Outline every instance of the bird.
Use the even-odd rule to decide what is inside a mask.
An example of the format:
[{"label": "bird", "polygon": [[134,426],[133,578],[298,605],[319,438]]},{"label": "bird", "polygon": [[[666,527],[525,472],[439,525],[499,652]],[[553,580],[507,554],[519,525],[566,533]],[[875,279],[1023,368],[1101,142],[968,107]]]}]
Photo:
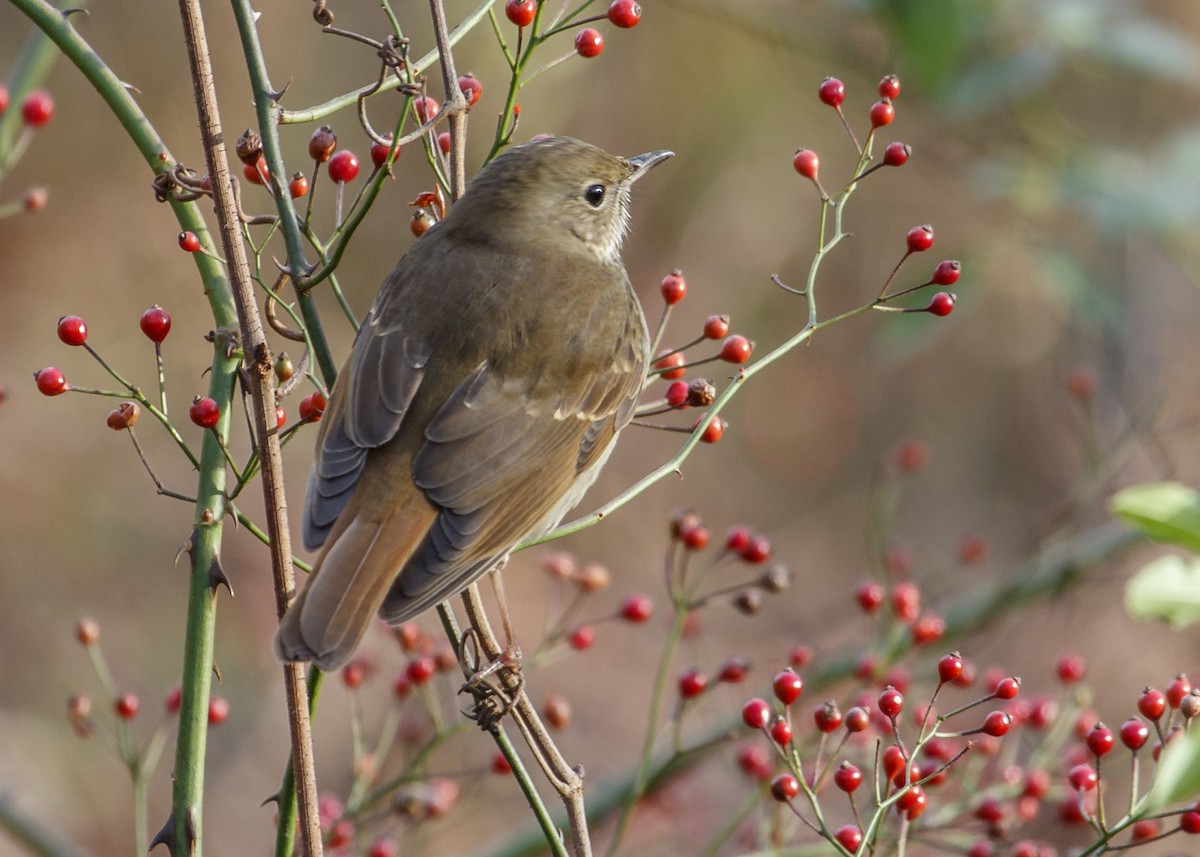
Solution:
[{"label": "bird", "polygon": [[635,411],[651,356],[646,320],[619,253],[629,222],[630,186],[673,153],[662,149],[626,159],[570,137],[545,137],[505,150],[482,168],[444,218],[419,237],[384,281],[331,391],[306,488],[302,532],[305,549],[319,551],[310,580],[281,618],[274,649],[282,662],[311,662],[326,671],[338,669],[352,657],[377,614],[393,627],[452,597],[506,559],[516,546],[551,531],[591,485]]}]

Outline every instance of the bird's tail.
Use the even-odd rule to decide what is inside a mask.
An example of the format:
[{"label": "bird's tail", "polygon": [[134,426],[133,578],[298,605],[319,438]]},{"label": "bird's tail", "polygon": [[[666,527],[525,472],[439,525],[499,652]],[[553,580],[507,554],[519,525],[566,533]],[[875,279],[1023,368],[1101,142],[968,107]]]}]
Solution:
[{"label": "bird's tail", "polygon": [[312,661],[324,671],[337,670],[351,658],[373,620],[398,573],[420,544],[436,516],[436,510],[415,490],[411,497],[395,506],[383,519],[372,520],[364,516],[353,500],[343,512],[329,539],[308,585],[284,615],[275,639],[275,653],[283,661]]}]

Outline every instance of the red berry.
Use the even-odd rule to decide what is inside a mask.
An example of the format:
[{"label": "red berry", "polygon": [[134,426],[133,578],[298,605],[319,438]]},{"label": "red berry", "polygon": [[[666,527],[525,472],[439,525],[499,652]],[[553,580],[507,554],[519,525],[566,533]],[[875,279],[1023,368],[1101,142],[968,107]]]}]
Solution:
[{"label": "red berry", "polygon": [[168,693],[164,700],[164,708],[167,713],[172,715],[177,714],[181,707],[182,695],[182,689],[180,685],[175,685]]},{"label": "red berry", "polygon": [[735,364],[745,363],[751,355],[755,344],[740,334],[735,334],[726,338],[723,343],[718,355],[721,360]]},{"label": "red berry", "polygon": [[62,372],[54,367],[47,367],[35,373],[35,381],[39,391],[45,396],[56,396],[67,391],[69,386]]},{"label": "red berry", "polygon": [[1180,829],[1186,833],[1191,834],[1200,834],[1200,811],[1192,810],[1182,814],[1180,817]]},{"label": "red berry", "polygon": [[820,100],[825,104],[832,107],[838,107],[844,102],[845,96],[845,84],[840,80],[833,77],[828,77],[823,80],[818,89],[818,95]]},{"label": "red berry", "polygon": [[830,700],[814,710],[814,722],[819,732],[828,734],[837,730],[842,724],[843,716],[836,703]]},{"label": "red berry", "polygon": [[436,141],[439,149],[445,154],[449,154],[451,149],[451,138],[449,130],[438,134]]},{"label": "red berry", "polygon": [[243,173],[246,180],[252,184],[261,185],[270,180],[270,173],[268,167],[264,158],[260,157],[255,164],[245,164],[243,168]]},{"label": "red berry", "polygon": [[512,772],[511,764],[502,752],[497,750],[493,756],[490,767],[492,772],[498,774],[508,774]]},{"label": "red berry", "polygon": [[197,396],[193,401],[189,409],[189,418],[196,425],[206,429],[212,429],[217,425],[220,416],[219,405],[210,397]]},{"label": "red berry", "polygon": [[903,472],[910,473],[918,472],[927,465],[929,457],[929,449],[926,443],[918,439],[903,441],[896,450],[896,459],[897,465]]},{"label": "red berry", "polygon": [[903,707],[904,700],[902,694],[895,688],[889,685],[881,693],[878,700],[878,707],[881,713],[890,719],[895,719],[900,713]]},{"label": "red berry", "polygon": [[574,42],[576,53],[585,58],[592,58],[599,55],[603,51],[604,45],[603,37],[599,31],[590,27],[582,30],[577,34]]},{"label": "red berry", "polygon": [[782,802],[788,802],[794,798],[799,794],[800,788],[799,782],[793,774],[784,772],[778,775],[771,781],[770,788],[771,793],[775,800]]},{"label": "red berry", "polygon": [[868,711],[864,708],[860,706],[854,706],[847,711],[845,717],[845,724],[846,728],[849,733],[860,733],[866,730],[870,724],[870,716]]},{"label": "red berry", "polygon": [[330,160],[328,167],[330,178],[339,184],[351,181],[359,174],[359,161],[356,155],[348,150],[342,150],[335,153]]},{"label": "red berry", "polygon": [[885,596],[884,586],[877,582],[868,580],[860,583],[855,589],[854,597],[859,607],[868,615],[873,614],[883,603]]},{"label": "red berry", "polygon": [[745,678],[751,668],[750,664],[745,658],[734,656],[725,660],[718,669],[716,677],[718,681],[728,683],[739,683]]},{"label": "red berry", "polygon": [[317,392],[303,398],[300,403],[298,411],[301,420],[307,422],[319,422],[325,406],[325,400],[323,395]]},{"label": "red berry", "polygon": [[55,105],[50,93],[40,90],[30,93],[21,104],[22,118],[25,124],[34,128],[43,126],[53,118]]},{"label": "red berry", "polygon": [[883,98],[894,100],[900,94],[900,82],[898,77],[894,74],[890,74],[881,79],[878,86],[879,95]]},{"label": "red berry", "polygon": [[814,151],[807,149],[798,149],[793,157],[793,166],[797,173],[803,177],[815,181],[818,175],[819,167],[819,157]]},{"label": "red berry", "polygon": [[944,633],[946,624],[944,619],[936,614],[928,614],[918,618],[912,625],[912,638],[915,645],[927,645],[940,640]]},{"label": "red berry", "polygon": [[920,591],[916,585],[907,581],[901,581],[894,586],[891,593],[891,604],[892,610],[898,620],[907,623],[915,621],[920,611]]},{"label": "red berry", "polygon": [[536,15],[537,9],[536,0],[508,0],[505,6],[505,14],[512,23],[519,27],[525,27],[532,23]]},{"label": "red berry", "polygon": [[920,786],[912,786],[909,790],[900,795],[896,802],[897,810],[910,821],[914,820],[924,812],[928,805],[928,799],[926,794]]},{"label": "red berry", "polygon": [[168,313],[160,307],[156,305],[144,311],[139,320],[139,326],[145,336],[155,343],[163,343],[171,328],[171,319]]},{"label": "red berry", "polygon": [[1111,751],[1115,745],[1115,737],[1111,729],[1106,726],[1101,722],[1096,722],[1087,734],[1085,741],[1088,748],[1095,756],[1100,757]]},{"label": "red berry", "polygon": [[7,110],[10,99],[10,95],[9,91],[5,85],[0,84],[0,116]]},{"label": "red berry", "polygon": [[964,668],[964,664],[962,659],[958,652],[952,652],[941,657],[938,662],[937,666],[940,682],[945,683],[952,682],[961,676]]},{"label": "red berry", "polygon": [[744,723],[751,728],[758,729],[764,729],[770,720],[770,706],[766,701],[760,698],[752,698],[743,705],[742,712],[742,718]]},{"label": "red berry", "polygon": [[835,786],[844,792],[849,793],[854,791],[862,784],[863,778],[861,770],[849,761],[842,761],[835,770],[834,777]]},{"label": "red berry", "polygon": [[641,6],[634,0],[613,0],[607,12],[607,18],[614,25],[620,28],[632,28],[639,23],[642,13]]},{"label": "red berry", "polygon": [[482,94],[482,86],[474,75],[468,74],[459,77],[457,80],[457,85],[464,96],[468,107],[474,106],[479,100]]},{"label": "red berry", "polygon": [[904,165],[911,155],[912,151],[911,146],[902,142],[896,141],[891,143],[885,148],[882,163],[887,166],[898,167]]},{"label": "red berry", "polygon": [[183,231],[178,234],[178,244],[185,252],[194,253],[200,250],[200,243],[198,238],[194,232],[188,231]]},{"label": "red berry", "polygon": [[308,149],[310,157],[317,162],[325,162],[329,160],[337,145],[337,137],[329,126],[321,126],[313,132],[310,138]]},{"label": "red berry", "polygon": [[588,625],[583,625],[572,631],[568,638],[569,645],[574,649],[580,651],[585,650],[591,647],[595,640],[595,631],[593,627]]},{"label": "red berry", "polygon": [[801,694],[803,689],[803,682],[800,676],[790,669],[780,670],[774,677],[772,685],[773,691],[777,699],[786,706],[795,702]]},{"label": "red berry", "polygon": [[1191,692],[1192,688],[1186,674],[1180,673],[1176,677],[1168,686],[1166,693],[1166,700],[1171,709],[1175,709],[1179,708],[1184,698]]},{"label": "red berry", "polygon": [[1056,665],[1056,672],[1059,679],[1063,684],[1072,684],[1081,680],[1086,672],[1086,663],[1082,656],[1074,653],[1067,653],[1060,657]]},{"label": "red berry", "polygon": [[792,740],[792,727],[788,720],[780,716],[776,716],[771,722],[768,730],[772,740],[781,746],[787,745]]},{"label": "red berry", "polygon": [[[721,417],[714,417],[708,424],[704,430],[700,438],[701,442],[706,443],[717,443],[723,436],[724,432],[727,427],[727,423]],[[703,415],[692,426],[693,432],[707,416],[707,415]]]},{"label": "red berry", "polygon": [[845,824],[838,827],[834,832],[834,837],[839,844],[847,851],[851,853],[856,853],[862,844],[863,834],[859,827],[853,824]]},{"label": "red berry", "polygon": [[1131,829],[1131,840],[1134,842],[1142,842],[1154,838],[1161,831],[1158,819],[1142,819],[1134,824]]},{"label": "red berry", "polygon": [[25,211],[35,213],[45,208],[48,200],[48,191],[42,187],[35,186],[27,189],[22,199],[22,205]]},{"label": "red berry", "polygon": [[642,594],[632,594],[625,599],[620,609],[620,616],[627,621],[635,623],[643,623],[651,617],[653,612],[653,603],[650,598]]},{"label": "red berry", "polygon": [[996,698],[1004,700],[1011,700],[1017,696],[1021,685],[1021,681],[1019,677],[1011,676],[1006,676],[997,683],[993,693]]},{"label": "red berry", "polygon": [[396,857],[399,853],[399,847],[395,841],[389,838],[380,838],[373,841],[367,853],[367,857]]},{"label": "red berry", "polygon": [[277,423],[277,428],[281,428],[286,424],[287,416],[286,410],[281,406],[276,406],[275,412]]},{"label": "red berry", "polygon": [[707,678],[699,669],[693,668],[681,674],[678,680],[678,688],[680,696],[684,699],[692,699],[703,693],[707,686]]},{"label": "red berry", "polygon": [[398,145],[393,153],[392,148],[392,141],[389,135],[387,142],[374,142],[370,148],[370,155],[373,165],[377,168],[383,167],[389,160],[389,152],[391,156],[389,162],[394,163],[399,156],[401,150]]},{"label": "red berry", "polygon": [[961,272],[961,263],[956,260],[943,260],[936,267],[930,282],[932,284],[942,286],[946,286],[951,285],[958,280]]},{"label": "red berry", "polygon": [[1119,732],[1122,743],[1130,750],[1136,751],[1146,744],[1149,736],[1149,727],[1139,718],[1134,717],[1125,721],[1120,728]]},{"label": "red berry", "polygon": [[354,658],[343,667],[341,673],[341,677],[344,685],[348,688],[353,690],[361,686],[367,676],[368,670],[367,664],[362,658]]},{"label": "red berry", "polygon": [[682,275],[681,270],[675,269],[663,278],[660,284],[660,290],[663,300],[668,306],[672,306],[683,300],[686,295],[687,289],[686,281]]},{"label": "red berry", "polygon": [[1007,712],[1001,711],[993,711],[987,715],[981,728],[984,734],[994,737],[1001,737],[1007,734],[1012,724],[1012,718]]},{"label": "red berry", "polygon": [[654,368],[658,370],[665,370],[660,372],[660,376],[665,380],[672,380],[680,377],[686,373],[682,367],[686,361],[686,359],[682,352],[676,352],[659,358],[654,364]]},{"label": "red berry", "polygon": [[741,745],[736,755],[738,766],[746,774],[759,781],[764,781],[770,776],[772,768],[770,756],[766,748],[759,743]]},{"label": "red berry", "polygon": [[953,310],[957,299],[953,293],[943,292],[939,292],[932,297],[925,311],[939,317],[944,317],[950,314]]},{"label": "red berry", "polygon": [[682,544],[689,550],[702,550],[707,546],[710,538],[709,530],[701,524],[688,524],[680,530],[679,537]]},{"label": "red berry", "polygon": [[895,114],[894,108],[890,102],[880,100],[871,106],[869,113],[869,118],[873,129],[888,125],[894,120]]},{"label": "red berry", "polygon": [[1147,686],[1140,696],[1137,705],[1139,711],[1143,716],[1152,721],[1156,721],[1162,716],[1166,709],[1166,697],[1161,691]]},{"label": "red berry", "polygon": [[730,320],[728,315],[711,315],[706,320],[703,329],[703,335],[709,339],[721,339],[727,336],[729,329]]},{"label": "red berry", "polygon": [[906,236],[907,249],[909,253],[923,252],[927,250],[934,244],[934,234],[932,226],[926,224],[913,227],[908,232]]},{"label": "red berry", "polygon": [[751,532],[744,526],[738,525],[731,528],[727,533],[725,541],[725,549],[732,553],[740,553],[750,543],[751,537]]},{"label": "red berry", "polygon": [[91,619],[84,618],[78,621],[76,625],[75,632],[76,639],[84,646],[94,645],[98,640],[100,631],[98,623]]},{"label": "red berry", "polygon": [[1005,813],[1005,809],[1003,803],[996,797],[992,795],[986,795],[979,802],[974,811],[974,817],[991,825],[997,824],[1003,820]]},{"label": "red berry", "polygon": [[209,703],[207,719],[210,726],[215,726],[223,724],[228,718],[230,709],[228,701],[225,698],[217,696],[211,698]]},{"label": "red berry", "polygon": [[1078,791],[1089,791],[1096,787],[1098,780],[1098,776],[1096,772],[1090,765],[1084,764],[1077,764],[1071,768],[1068,774],[1068,780],[1072,788]]},{"label": "red berry", "polygon": [[746,543],[739,551],[739,557],[744,561],[753,564],[760,564],[766,562],[770,558],[772,551],[770,541],[763,536],[751,535]]},{"label": "red berry", "polygon": [[127,720],[131,719],[137,715],[140,707],[140,703],[138,697],[130,693],[120,695],[114,704],[114,709],[117,715],[121,718]]},{"label": "red berry", "polygon": [[426,655],[422,655],[415,658],[409,662],[406,668],[406,675],[413,685],[419,685],[424,683],[432,677],[436,670],[436,661],[431,657]]},{"label": "red berry", "polygon": [[418,120],[422,123],[427,123],[439,114],[441,105],[437,100],[429,96],[419,96],[413,101],[413,106]]},{"label": "red berry", "polygon": [[793,667],[800,668],[807,664],[813,657],[812,649],[805,645],[801,644],[793,647],[789,653],[789,661]]},{"label": "red berry", "polygon": [[87,340],[87,325],[81,317],[73,315],[68,315],[60,318],[57,327],[57,335],[63,343],[73,346],[82,346]]},{"label": "red berry", "polygon": [[665,398],[668,405],[673,408],[679,408],[683,407],[687,404],[689,393],[689,386],[687,382],[683,381],[673,381],[668,387]]},{"label": "red berry", "polygon": [[288,185],[290,197],[294,199],[303,197],[308,193],[309,185],[308,179],[301,172],[296,172],[292,177]]}]

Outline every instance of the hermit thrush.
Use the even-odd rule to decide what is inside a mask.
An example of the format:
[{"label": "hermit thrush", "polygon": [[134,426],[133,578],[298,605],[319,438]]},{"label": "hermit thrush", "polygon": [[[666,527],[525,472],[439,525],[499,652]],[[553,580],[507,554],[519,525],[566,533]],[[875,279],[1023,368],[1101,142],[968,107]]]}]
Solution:
[{"label": "hermit thrush", "polygon": [[620,258],[632,182],[672,154],[661,150],[625,160],[571,138],[544,138],[509,150],[481,169],[460,201],[407,252],[383,284],[342,370],[321,423],[304,509],[303,540],[309,550],[321,549],[313,577],[283,618],[275,643],[279,658],[335,669],[351,658],[376,613],[395,625],[462,591],[524,540],[546,533],[578,502],[607,458],[618,433],[631,419],[645,376],[649,346],[645,319]]}]

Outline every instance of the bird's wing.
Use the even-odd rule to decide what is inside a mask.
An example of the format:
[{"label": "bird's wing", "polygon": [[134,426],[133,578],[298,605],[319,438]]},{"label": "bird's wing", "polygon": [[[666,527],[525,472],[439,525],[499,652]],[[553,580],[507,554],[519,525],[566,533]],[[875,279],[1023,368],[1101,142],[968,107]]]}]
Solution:
[{"label": "bird's wing", "polygon": [[607,366],[588,374],[570,389],[547,389],[545,382],[530,387],[527,378],[502,378],[484,361],[455,390],[426,429],[426,440],[413,461],[414,481],[440,510],[420,550],[411,558],[386,598],[380,614],[391,623],[403,621],[462,589],[525,538],[545,532],[581,499],[609,452],[616,434],[631,418],[643,382],[646,358],[644,329],[639,317],[613,349]]}]

